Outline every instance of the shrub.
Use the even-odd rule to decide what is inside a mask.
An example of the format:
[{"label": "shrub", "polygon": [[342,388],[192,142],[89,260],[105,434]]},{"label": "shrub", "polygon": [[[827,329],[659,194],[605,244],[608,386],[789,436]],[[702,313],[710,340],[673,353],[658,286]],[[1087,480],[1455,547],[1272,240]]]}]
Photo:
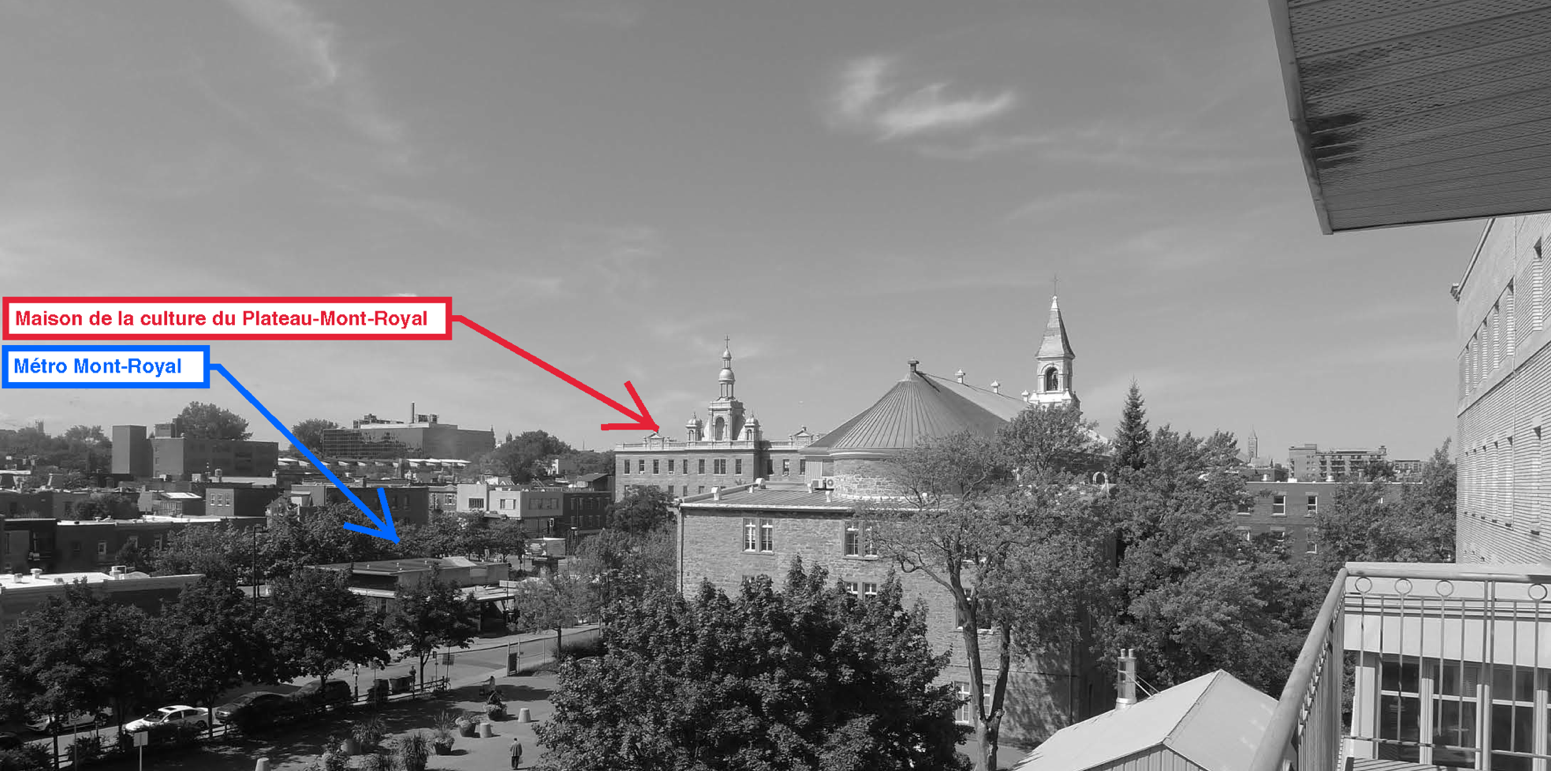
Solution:
[{"label": "shrub", "polygon": [[374,715],[354,722],[352,728],[351,735],[356,740],[358,753],[364,755],[375,753],[381,748],[382,741],[387,732],[386,721],[379,715]]},{"label": "shrub", "polygon": [[414,731],[394,741],[395,756],[400,769],[404,771],[426,771],[428,765],[430,752],[429,742],[424,732],[420,731]]},{"label": "shrub", "polygon": [[43,747],[29,744],[18,748],[0,751],[0,771],[50,771],[53,767],[52,759],[49,752]]}]

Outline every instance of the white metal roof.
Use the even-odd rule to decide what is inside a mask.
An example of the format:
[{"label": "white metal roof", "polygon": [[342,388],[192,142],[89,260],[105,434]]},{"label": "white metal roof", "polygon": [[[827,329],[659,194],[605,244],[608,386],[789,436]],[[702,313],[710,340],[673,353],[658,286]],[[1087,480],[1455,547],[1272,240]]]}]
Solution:
[{"label": "white metal roof", "polygon": [[1015,766],[1013,771],[1084,771],[1164,746],[1205,771],[1239,771],[1249,766],[1276,705],[1276,700],[1246,685],[1224,671],[1220,670],[1165,690],[1120,711],[1112,711],[1062,729]]}]

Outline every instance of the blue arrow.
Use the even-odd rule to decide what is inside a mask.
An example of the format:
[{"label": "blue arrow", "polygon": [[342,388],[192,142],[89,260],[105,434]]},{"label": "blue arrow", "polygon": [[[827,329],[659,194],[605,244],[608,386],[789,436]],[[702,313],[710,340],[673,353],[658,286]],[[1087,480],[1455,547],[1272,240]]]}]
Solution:
[{"label": "blue arrow", "polygon": [[333,484],[361,511],[375,524],[375,529],[346,522],[343,527],[348,530],[389,540],[395,543],[399,541],[386,497],[385,489],[377,488],[383,516],[378,518],[358,496],[347,487],[338,477],[287,429],[283,423],[279,420],[221,365],[210,362],[209,370],[220,374],[254,407]]}]

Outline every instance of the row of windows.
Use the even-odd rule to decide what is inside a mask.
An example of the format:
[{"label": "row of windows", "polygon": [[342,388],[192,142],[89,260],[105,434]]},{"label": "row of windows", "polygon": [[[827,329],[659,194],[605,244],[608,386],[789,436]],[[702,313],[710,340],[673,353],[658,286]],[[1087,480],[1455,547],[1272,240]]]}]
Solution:
[{"label": "row of windows", "polygon": [[[665,459],[651,459],[650,464],[650,474],[657,475],[663,473],[664,465],[668,474],[690,474],[690,459],[681,459],[669,458]],[[713,459],[710,473],[714,475],[724,475],[728,473],[728,459]],[[636,459],[635,472],[638,476],[647,474],[647,459]],[[744,458],[734,458],[732,474],[739,475],[744,474]],[[707,474],[707,459],[697,459],[695,474]],[[791,472],[791,459],[781,459],[781,475],[788,476]],[[775,471],[774,459],[766,459],[765,474],[774,477]],[[630,475],[632,466],[628,459],[622,462],[622,475]],[[806,474],[806,459],[798,459],[798,474]]]},{"label": "row of windows", "polygon": [[[1273,494],[1271,514],[1275,516],[1285,516],[1287,512],[1287,494]],[[1309,493],[1305,495],[1304,515],[1309,517],[1316,516],[1318,512],[1318,494]],[[1252,513],[1253,502],[1246,499],[1239,502],[1238,513],[1246,515]]]},{"label": "row of windows", "polygon": [[[1460,361],[1460,393],[1462,397],[1475,392],[1480,384],[1507,358],[1512,356],[1523,331],[1538,331],[1544,328],[1545,316],[1543,242],[1537,241],[1534,247],[1535,254],[1526,275],[1509,281],[1504,291],[1483,320],[1467,345]],[[1525,310],[1516,306],[1516,283],[1526,278],[1530,284],[1530,303],[1526,320],[1529,329],[1520,330],[1517,317]]]},{"label": "row of windows", "polygon": [[[1311,528],[1307,530],[1305,554],[1317,554],[1318,528]],[[1285,543],[1287,535],[1286,529],[1278,526],[1271,526],[1268,533],[1280,543]],[[1254,534],[1249,526],[1236,526],[1236,531],[1243,540],[1250,541]]]}]

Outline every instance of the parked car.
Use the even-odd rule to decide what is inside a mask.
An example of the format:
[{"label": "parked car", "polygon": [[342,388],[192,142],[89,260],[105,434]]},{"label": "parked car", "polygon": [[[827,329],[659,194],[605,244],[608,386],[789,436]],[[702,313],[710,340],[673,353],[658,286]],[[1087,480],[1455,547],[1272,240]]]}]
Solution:
[{"label": "parked car", "polygon": [[309,712],[300,701],[294,701],[284,695],[266,690],[254,690],[216,708],[216,722],[232,724],[243,731],[261,731],[277,723],[287,723]]},{"label": "parked car", "polygon": [[274,709],[284,703],[285,699],[284,693],[276,693],[269,690],[254,690],[254,692],[246,693],[216,708],[216,723],[230,723],[232,713],[240,709],[258,710],[263,713]]},{"label": "parked car", "polygon": [[183,705],[174,705],[161,708],[125,725],[124,730],[130,733],[149,730],[160,727],[171,727],[181,725],[190,725],[203,730],[211,723],[207,709]]},{"label": "parked car", "polygon": [[0,732],[0,751],[17,749],[23,746],[24,742],[17,734],[9,732]]},{"label": "parked car", "polygon": [[304,712],[316,712],[328,707],[337,707],[351,704],[356,700],[349,684],[339,680],[328,680],[325,688],[321,681],[310,682],[286,697],[295,705],[299,705]]},{"label": "parked car", "polygon": [[112,723],[113,710],[109,707],[104,707],[92,712],[77,712],[63,718],[56,717],[35,717],[29,720],[27,724],[30,729],[36,732],[50,734],[68,730],[74,730],[91,726],[103,727]]}]

